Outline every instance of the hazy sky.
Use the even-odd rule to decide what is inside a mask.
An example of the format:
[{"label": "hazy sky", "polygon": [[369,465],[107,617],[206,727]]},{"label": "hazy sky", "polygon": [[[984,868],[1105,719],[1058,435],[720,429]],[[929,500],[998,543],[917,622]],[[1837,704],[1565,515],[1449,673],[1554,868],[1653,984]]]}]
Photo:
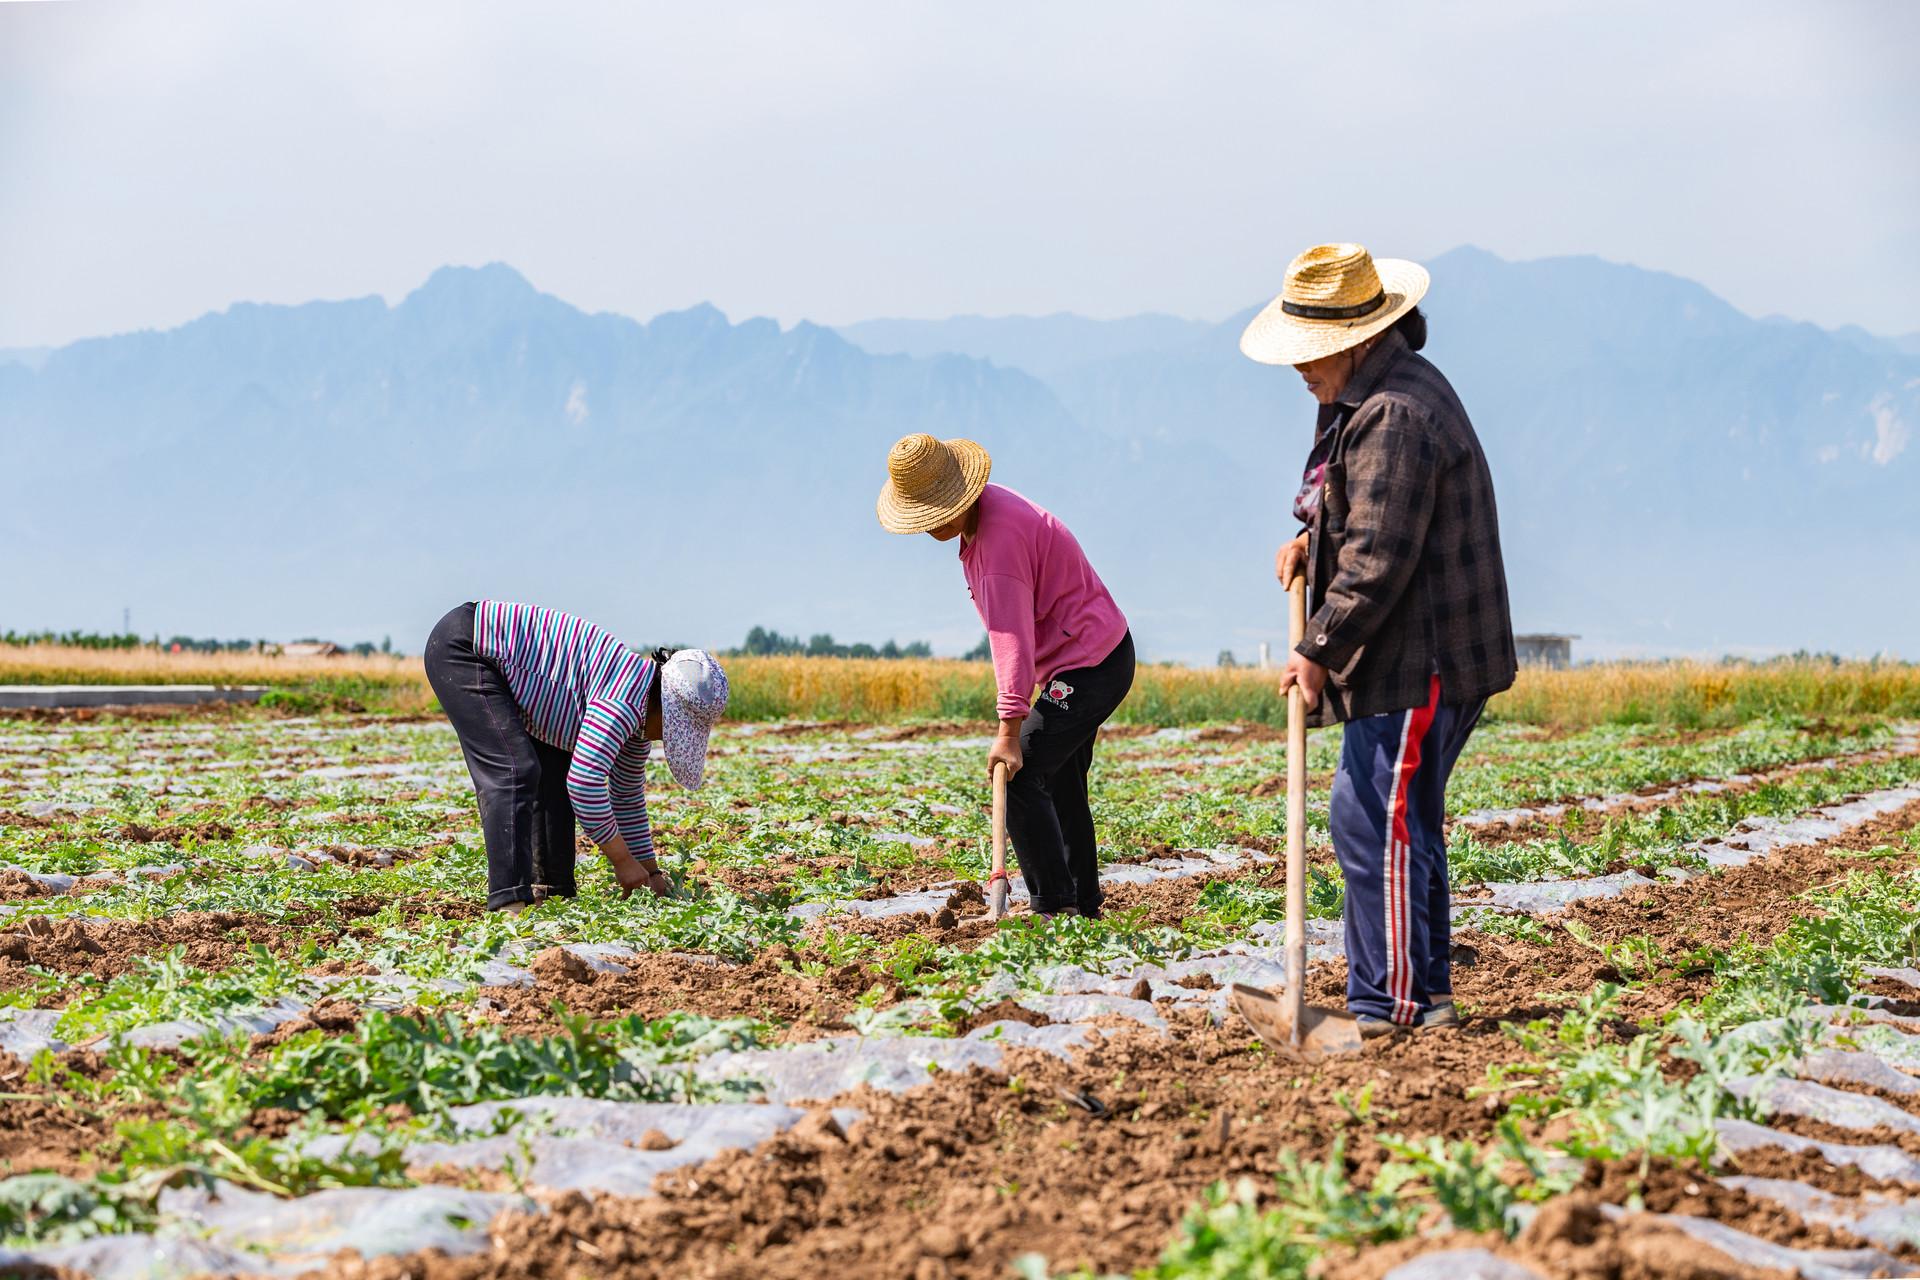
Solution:
[{"label": "hazy sky", "polygon": [[234,301],[405,294],[439,264],[506,260],[569,302],[644,316],[709,298],[732,314],[841,322],[880,315],[1155,310],[1215,318],[1272,294],[1292,253],[1320,239],[1360,239],[1382,254],[1423,257],[1469,241],[1511,258],[1586,252],[1695,277],[1745,310],[1902,333],[1920,328],[1920,3],[1354,3],[910,3],[327,3],[293,4],[0,3],[0,346],[54,344],[93,334],[177,323]]}]

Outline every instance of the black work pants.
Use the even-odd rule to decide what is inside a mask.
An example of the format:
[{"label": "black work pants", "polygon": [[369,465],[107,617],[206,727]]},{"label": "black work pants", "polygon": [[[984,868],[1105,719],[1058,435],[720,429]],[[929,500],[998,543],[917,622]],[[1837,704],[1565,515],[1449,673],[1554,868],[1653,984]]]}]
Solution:
[{"label": "black work pants", "polygon": [[1097,842],[1088,793],[1088,778],[1098,731],[1129,693],[1135,672],[1135,650],[1129,631],[1099,665],[1058,673],[1041,693],[1021,728],[1023,767],[1008,783],[1007,828],[1035,911],[1050,914],[1073,908],[1088,917],[1098,916],[1103,897],[1099,883]]},{"label": "black work pants", "polygon": [[429,682],[458,735],[476,792],[488,859],[488,908],[495,909],[548,896],[572,896],[575,892],[575,822],[567,785],[572,753],[537,740],[526,729],[523,714],[501,669],[474,648],[475,606],[470,602],[448,612],[430,633],[423,656]]}]

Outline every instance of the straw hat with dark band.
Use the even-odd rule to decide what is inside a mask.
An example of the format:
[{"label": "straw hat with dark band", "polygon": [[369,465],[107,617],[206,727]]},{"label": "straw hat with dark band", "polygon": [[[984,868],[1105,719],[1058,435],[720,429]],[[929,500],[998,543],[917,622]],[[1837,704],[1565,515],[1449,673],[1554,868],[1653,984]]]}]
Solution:
[{"label": "straw hat with dark band", "polygon": [[888,459],[889,478],[880,492],[876,506],[879,521],[890,533],[909,534],[926,532],[942,526],[967,510],[978,498],[988,480],[992,461],[985,448],[964,438],[941,441],[926,433],[904,436],[892,447]]},{"label": "straw hat with dark band", "polygon": [[1239,346],[1245,355],[1264,364],[1301,365],[1346,350],[1387,329],[1415,306],[1429,289],[1428,272],[1415,262],[1393,259],[1374,260],[1364,247],[1354,244],[1327,244],[1310,249],[1289,263],[1282,293],[1253,319],[1243,334]]}]

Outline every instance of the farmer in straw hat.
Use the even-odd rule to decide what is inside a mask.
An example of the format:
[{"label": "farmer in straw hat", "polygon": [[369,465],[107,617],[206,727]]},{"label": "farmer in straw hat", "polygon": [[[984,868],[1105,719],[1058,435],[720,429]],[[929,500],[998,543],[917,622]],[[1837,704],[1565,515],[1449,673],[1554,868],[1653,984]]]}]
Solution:
[{"label": "farmer in straw hat", "polygon": [[1305,572],[1310,600],[1305,639],[1288,658],[1281,688],[1301,687],[1317,723],[1345,721],[1341,761],[1332,787],[1329,825],[1344,877],[1348,999],[1364,1035],[1457,1022],[1451,998],[1448,870],[1442,824],[1447,777],[1489,697],[1514,683],[1516,662],[1491,476],[1469,418],[1445,377],[1421,355],[1427,324],[1418,304],[1429,286],[1427,271],[1411,261],[1375,260],[1359,245],[1339,244],[1312,247],[1289,264],[1282,293],[1244,331],[1240,349],[1257,362],[1294,366],[1321,407],[1293,511],[1304,530],[1275,557],[1282,584]]},{"label": "farmer in straw hat", "polygon": [[702,650],[635,652],[590,622],[539,606],[480,600],[451,609],[432,630],[423,653],[429,681],[459,737],[478,798],[488,858],[488,909],[517,913],[548,896],[574,896],[575,819],[606,855],[624,892],[645,887],[658,896],[670,895],[671,883],[658,867],[645,802],[645,767],[652,741],[662,741],[670,775],[685,788],[701,786],[710,729],[725,707],[729,684],[719,664]]},{"label": "farmer in straw hat", "polygon": [[972,441],[917,434],[899,439],[888,456],[888,478],[879,495],[876,512],[883,527],[896,534],[926,533],[943,542],[959,539],[962,572],[989,637],[998,689],[999,730],[988,755],[988,770],[1003,762],[1009,770],[1007,826],[1036,914],[1098,916],[1103,898],[1087,784],[1098,729],[1126,697],[1135,674],[1134,647],[1126,620],[1070,531],[1050,513],[1011,489],[987,483],[991,464],[987,451]]}]

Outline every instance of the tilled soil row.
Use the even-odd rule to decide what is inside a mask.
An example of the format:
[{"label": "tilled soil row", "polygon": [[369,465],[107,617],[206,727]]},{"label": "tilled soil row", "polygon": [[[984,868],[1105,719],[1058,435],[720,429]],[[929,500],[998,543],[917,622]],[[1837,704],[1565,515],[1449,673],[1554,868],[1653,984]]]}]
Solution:
[{"label": "tilled soil row", "polygon": [[[1536,813],[1527,817],[1469,821],[1451,818],[1447,825],[1450,834],[1455,827],[1466,826],[1480,844],[1491,845],[1546,838],[1618,816],[1653,812],[1695,799],[1737,797],[1805,773],[1871,763],[1920,754],[1911,738],[1903,738],[1896,745],[1859,751],[1826,758],[1795,761],[1762,770],[1748,772],[1738,781],[1723,780],[1715,775],[1691,775],[1648,784],[1630,794],[1613,797],[1574,796],[1527,806],[1530,811],[1564,806],[1558,813]],[[1711,791],[1691,789],[1693,784],[1706,781],[1722,783]],[[1585,808],[1588,801],[1607,801],[1603,807]]]},{"label": "tilled soil row", "polygon": [[[815,877],[823,872],[852,870],[859,861],[849,854],[826,854],[806,857],[778,857],[748,866],[731,866],[704,860],[694,863],[689,872],[698,879],[722,886],[744,898],[765,900],[786,893],[797,873]],[[911,865],[882,867],[860,863],[873,880],[850,897],[862,900],[873,900],[927,889],[967,877],[948,866],[931,861],[951,848],[963,846],[962,853],[971,853],[980,842],[955,837],[935,838],[933,844],[916,851],[916,859]],[[986,863],[981,858],[982,876]]]},{"label": "tilled soil row", "polygon": [[[1247,877],[1263,887],[1283,887],[1285,874],[1277,863],[1246,860],[1236,864],[1219,866],[1189,877],[1140,885],[1111,885],[1105,908],[1111,914],[1146,905],[1150,924],[1176,924],[1192,912],[1189,904],[1200,888],[1212,882]],[[962,881],[956,888],[959,898],[949,904],[956,911],[954,922],[918,913],[883,917],[835,916],[824,922],[843,932],[860,933],[885,943],[915,933],[934,937],[944,944],[965,946],[985,935],[968,928],[979,909],[972,881]],[[1510,843],[1555,834],[1563,828],[1551,823],[1489,828],[1491,836],[1476,830],[1475,838],[1486,844]],[[901,873],[888,883],[888,894],[949,883],[955,878],[945,870],[929,867],[924,874]],[[1332,867],[1335,860],[1330,846],[1315,846],[1308,850],[1309,865]],[[1267,838],[1246,838],[1239,842],[1249,850],[1272,854],[1280,845]],[[1687,797],[1668,797],[1636,807],[1637,812],[1667,808]],[[1776,775],[1755,780],[1719,794],[1736,794],[1779,780]],[[1610,873],[1630,869],[1624,860],[1604,869]],[[1169,856],[1177,851],[1170,848],[1151,851],[1152,856]],[[1587,814],[1586,821],[1603,821],[1607,814]],[[1859,758],[1892,758],[1895,753],[1885,752]],[[1787,766],[1778,776],[1799,771],[1799,766]],[[862,897],[886,897],[877,888]],[[961,932],[950,936],[947,932],[957,924]],[[1568,819],[1571,830],[1580,820]]]},{"label": "tilled soil row", "polygon": [[[897,982],[861,962],[826,965],[825,954],[809,944],[794,950],[778,946],[739,966],[688,956],[646,955],[623,961],[627,974],[600,972],[561,952],[536,961],[532,987],[485,989],[499,1020],[521,1034],[551,1034],[562,1030],[552,1004],[599,1017],[635,1013],[654,1018],[676,1010],[716,1017],[749,1016],[786,1024],[782,1039],[797,1041],[847,1030],[843,1020],[862,995],[879,985],[890,1004],[906,994]],[[1845,853],[1869,849],[1920,821],[1920,806],[1910,806],[1823,845],[1786,848],[1748,865],[1678,883],[1665,880],[1625,897],[1583,900],[1548,920],[1584,924],[1599,944],[1646,934],[1665,956],[1678,957],[1701,947],[1726,948],[1743,937],[1764,945],[1799,914],[1798,894],[1861,866]],[[1526,1021],[1564,1008],[1556,993],[1581,992],[1628,976],[1558,927],[1551,947],[1463,928],[1454,940],[1472,951],[1470,964],[1455,970],[1461,1010],[1501,1021]],[[1199,896],[1211,882],[1246,879],[1261,888],[1284,890],[1284,868],[1271,864],[1246,864],[1189,877],[1111,888],[1106,909],[1114,914],[1139,909],[1146,924],[1175,926],[1197,913]],[[941,913],[833,920],[835,928],[887,942],[916,935],[965,951],[984,943],[994,933],[979,896],[966,886]],[[1668,969],[1653,982],[1625,990],[1619,1007],[1624,1022],[1657,1016],[1705,993],[1712,977],[1708,971]],[[1309,997],[1334,1007],[1344,1003],[1345,962],[1316,964],[1310,974]],[[811,963],[825,970],[816,978],[794,971]]]},{"label": "tilled soil row", "polygon": [[[188,966],[205,971],[223,970],[243,961],[255,945],[281,957],[293,956],[309,943],[325,945],[347,934],[366,931],[355,922],[398,905],[408,919],[470,919],[482,914],[479,903],[428,896],[391,900],[368,896],[332,900],[327,915],[314,908],[282,918],[227,911],[190,912],[140,919],[30,917],[0,922],[0,992],[19,990],[39,981],[38,969],[71,976],[109,980],[138,970],[140,962],[179,947]],[[65,1000],[57,994],[44,1007],[59,1007]]]},{"label": "tilled soil row", "polygon": [[884,980],[853,963],[832,968],[815,980],[789,970],[803,959],[789,947],[775,947],[761,953],[749,964],[732,966],[681,955],[645,954],[619,961],[626,973],[597,971],[577,957],[556,947],[535,955],[529,965],[535,977],[532,986],[482,988],[481,995],[491,1008],[481,1014],[516,1035],[553,1035],[564,1029],[553,1008],[557,1002],[570,1014],[600,1019],[636,1015],[650,1019],[681,1011],[715,1018],[749,1017],[773,1022],[784,1029],[780,1039],[794,1042],[847,1031],[844,1017],[855,1009],[857,998]]},{"label": "tilled soil row", "polygon": [[[838,1030],[862,993],[896,984],[860,963],[836,965],[809,979],[788,970],[824,957],[805,946],[798,953],[775,947],[746,966],[723,966],[695,956],[647,955],[626,962],[628,974],[598,973],[562,954],[537,967],[534,987],[488,990],[502,1021],[527,1034],[562,1030],[550,1011],[554,1000],[593,1016],[659,1015],[675,1011],[760,1018],[791,1026],[786,1038],[806,1039]],[[182,946],[188,964],[211,971],[238,963],[253,944],[287,955],[305,941],[337,936],[339,929],[289,931],[285,922],[230,912],[205,912],[134,921],[25,920],[0,931],[0,990],[18,989],[36,980],[29,966],[108,979],[134,970],[139,959]],[[1578,902],[1561,918],[1586,924],[1601,943],[1649,933],[1668,954],[1731,943],[1743,934],[1763,943],[1794,917],[1781,892],[1847,870],[1819,849],[1795,848],[1725,874],[1616,899]],[[1595,954],[1564,941],[1550,953],[1535,945],[1463,932],[1461,940],[1475,947],[1494,993],[1531,990],[1558,974],[1553,990],[1578,990],[1623,977]],[[1113,887],[1108,904],[1114,913],[1143,908],[1148,924],[1176,925],[1196,912],[1199,894],[1212,882],[1244,878],[1276,891],[1284,886],[1283,870],[1272,864],[1245,864],[1182,879]],[[947,912],[835,923],[885,942],[914,934],[967,950],[992,935],[979,894],[957,890]],[[1665,983],[1627,993],[1622,1012],[1639,1017],[1702,993],[1704,977],[1676,975]],[[1868,848],[1886,833],[1902,830],[1906,815],[1896,813],[1822,849]],[[430,897],[417,902],[420,915],[463,919],[479,912],[475,903]],[[1337,1000],[1345,970],[1338,964],[1315,969],[1316,996]],[[332,909],[347,922],[392,904],[372,898],[335,902]],[[1473,1008],[1474,970],[1461,971],[1463,1007]],[[1529,1011],[1511,1007],[1486,1011],[1507,1019]],[[1771,915],[1755,909],[1761,903],[1780,903]]]},{"label": "tilled soil row", "polygon": [[[848,1136],[822,1110],[786,1136],[660,1178],[654,1198],[561,1196],[545,1214],[508,1214],[494,1224],[492,1248],[474,1257],[339,1258],[324,1276],[469,1280],[575,1275],[815,1278],[829,1268],[850,1276],[999,1277],[1016,1254],[1039,1249],[1055,1264],[1124,1271],[1151,1261],[1201,1190],[1222,1177],[1250,1176],[1261,1195],[1283,1150],[1314,1160],[1341,1156],[1349,1176],[1364,1183],[1383,1158],[1375,1137],[1400,1133],[1487,1140],[1504,1106],[1477,1091],[1490,1065],[1526,1059],[1500,1024],[1561,1010],[1569,996],[1618,977],[1598,954],[1563,936],[1551,947],[1466,932],[1479,960],[1456,974],[1464,1027],[1369,1043],[1360,1053],[1308,1069],[1266,1051],[1236,1019],[1216,1028],[1203,1010],[1160,1002],[1172,1034],[1121,1027],[1068,1060],[1010,1048],[1003,1071],[955,1073],[899,1096],[863,1090],[834,1100],[866,1112]],[[1639,1179],[1637,1169],[1591,1169],[1583,1193],[1551,1203],[1517,1244],[1497,1246],[1556,1275],[1762,1277],[1653,1223],[1604,1223],[1595,1206],[1638,1197],[1657,1210],[1701,1213],[1785,1245],[1856,1248],[1860,1242],[1674,1167]],[[1746,938],[1765,943],[1805,910],[1802,893],[1861,865],[1850,857],[1920,823],[1919,803],[1823,845],[1796,847],[1708,878],[1654,885],[1621,899],[1582,902],[1567,912],[1605,939],[1646,933],[1669,955]],[[1629,990],[1613,1032],[1624,1040],[1639,1029],[1626,1020],[1655,1017],[1704,992],[1700,975],[1673,975]],[[1436,1242],[1417,1241],[1334,1262],[1339,1280],[1367,1280]],[[1741,1157],[1742,1171],[1804,1167],[1809,1158],[1770,1148]],[[1315,966],[1311,999],[1339,1002],[1342,966]],[[1159,909],[1199,892],[1196,883],[1149,885]],[[1837,1189],[1851,1176],[1837,1169],[1825,1176]]]},{"label": "tilled soil row", "polygon": [[201,970],[220,970],[237,962],[253,946],[262,946],[277,954],[292,954],[307,937],[290,933],[285,921],[265,920],[234,912],[192,912],[141,920],[103,919],[67,919],[34,915],[0,925],[0,989],[16,989],[35,980],[27,964],[64,974],[109,979],[134,970],[139,960],[180,947],[186,964]]},{"label": "tilled soil row", "polygon": [[[1620,815],[1652,812],[1708,794],[1735,797],[1802,773],[1847,764],[1867,763],[1915,752],[1908,748],[1874,748],[1825,759],[1796,761],[1752,773],[1711,793],[1685,790],[1690,784],[1717,777],[1691,772],[1646,785],[1627,796],[1563,794],[1529,807],[1570,806],[1565,812],[1524,818],[1468,822],[1452,818],[1447,829],[1465,824],[1483,846],[1546,838]],[[780,858],[747,868],[704,862],[695,865],[693,873],[743,895],[776,893],[789,883],[793,871],[845,870],[856,863],[852,856],[827,854],[803,859]],[[866,901],[931,888],[957,879],[951,866],[932,865],[923,859],[910,866],[870,868],[875,881],[854,896]],[[1240,816],[1223,812],[1219,820],[1222,842],[1271,853],[1283,847],[1274,837],[1248,831]],[[1201,741],[1285,739],[1282,733],[1251,725],[1244,735],[1218,729],[1201,731]],[[827,816],[832,826],[891,829],[900,823],[837,810]],[[1246,785],[1240,789],[1255,800],[1285,797],[1285,776],[1275,775]],[[978,842],[958,837],[939,837],[927,850],[972,857]],[[1178,854],[1174,845],[1156,844],[1114,862],[1135,862]],[[1309,777],[1309,794],[1324,794],[1334,775],[1317,771]],[[1203,773],[1216,768],[1216,762],[1194,761],[1168,773]],[[1114,759],[1150,758],[1151,752],[1137,751],[1117,753]],[[1581,808],[1589,800],[1611,800],[1603,809]],[[1330,849],[1323,847],[1312,851],[1320,860],[1330,861]]]},{"label": "tilled soil row", "polygon": [[[51,1055],[56,1077],[53,1083],[42,1083],[29,1078],[29,1063],[0,1049],[0,1168],[45,1171],[83,1179],[110,1165],[120,1123],[133,1119],[164,1119],[169,1112],[161,1102],[128,1102],[123,1096],[99,1104],[73,1095],[59,1080],[68,1073],[90,1080],[111,1081],[113,1074],[107,1056],[93,1048],[75,1048]],[[252,1037],[252,1051],[262,1052],[292,1036],[317,1029],[332,1036],[352,1031],[362,1011],[349,1003],[327,1000],[270,1033]],[[258,1111],[237,1136],[282,1136],[299,1117],[293,1111]],[[387,1108],[393,1119],[410,1115],[403,1105]],[[155,1050],[156,1056],[182,1061],[176,1050]]]},{"label": "tilled soil row", "polygon": [[[1599,982],[1622,983],[1627,976],[1595,950],[1575,943],[1563,926],[1583,925],[1600,945],[1646,935],[1666,958],[1682,957],[1699,947],[1725,949],[1744,939],[1764,947],[1796,919],[1811,913],[1802,896],[1865,866],[1854,854],[1873,849],[1920,824],[1920,802],[1871,821],[1832,841],[1777,850],[1744,866],[1679,882],[1665,881],[1615,897],[1581,900],[1544,920],[1562,927],[1552,948],[1466,929],[1457,936],[1479,952],[1476,965],[1456,972],[1456,989],[1464,1011],[1503,1021],[1523,1020],[1546,1012],[1534,992],[1586,992]],[[1707,992],[1711,974],[1668,967],[1642,986],[1623,991],[1620,1014],[1634,1021],[1657,1017]]]},{"label": "tilled soil row", "polygon": [[[557,948],[534,958],[534,986],[488,990],[499,1020],[518,1035],[555,1034],[563,1029],[551,1006],[600,1017],[694,1011],[716,1016],[754,1016],[789,1024],[785,1039],[803,1040],[847,1029],[842,1018],[878,979],[874,972],[849,964],[810,981],[789,972],[803,957],[779,947],[715,980],[717,966],[684,956],[642,956],[625,975],[599,973]],[[1493,1032],[1493,1024],[1548,1015],[1565,1001],[1525,995],[1536,990],[1577,992],[1623,977],[1596,954],[1564,937],[1552,948],[1468,932],[1459,939],[1477,952],[1476,963],[1457,970],[1459,1006],[1473,1018],[1465,1032],[1428,1038],[1434,1046],[1455,1040],[1453,1060],[1398,1074],[1364,1058],[1338,1065],[1295,1117],[1326,1112],[1333,1091],[1355,1096],[1371,1082],[1374,1111],[1409,1132],[1484,1137],[1495,1109],[1456,1090],[1432,1092],[1431,1078],[1477,1083],[1488,1064],[1513,1058],[1512,1046]],[[1749,938],[1763,944],[1794,918],[1797,895],[1859,866],[1846,852],[1868,849],[1920,821],[1918,805],[1827,844],[1795,848],[1714,877],[1654,887],[1632,898],[1582,902],[1565,914],[1586,924],[1600,941],[1647,933],[1668,953]],[[15,1136],[0,1153],[20,1168],[85,1169],[112,1126],[99,1116],[49,1096],[12,1100],[0,1125]],[[211,914],[141,922],[106,922],[113,932],[155,929],[151,942],[185,945],[196,964],[233,957],[247,940],[275,942],[274,927],[234,916]],[[1285,1146],[1322,1150],[1343,1133],[1363,1138],[1373,1130],[1348,1116],[1333,1125],[1259,1141],[1266,1119],[1233,1093],[1203,1097],[1183,1078],[1169,1085],[1185,1111],[1241,1106],[1239,1130],[1256,1156]],[[1625,991],[1618,1033],[1632,1035],[1630,1020],[1654,1018],[1706,992],[1705,976],[1677,974]],[[1139,1064],[1154,1061],[1164,1078],[1170,1041],[1132,1030],[1082,1060],[1096,1077],[1107,1055],[1129,1054],[1117,1071],[1130,1072],[1143,1099],[1156,1077]],[[1813,1157],[1771,1149],[1739,1157],[1743,1173],[1791,1166],[1820,1188],[1853,1195],[1863,1183],[1857,1171],[1837,1169]],[[1168,922],[1189,913],[1200,884],[1178,881],[1121,889]],[[1821,1140],[1882,1141],[1920,1156],[1920,1138],[1890,1129],[1868,1137],[1810,1120],[1780,1116],[1775,1127]],[[103,959],[65,936],[79,927],[63,921],[29,942],[55,960],[101,965]],[[1344,967],[1336,962],[1313,969],[1311,999],[1334,1006],[1343,998]],[[1209,1070],[1235,1070],[1234,1027],[1204,1030],[1214,1046],[1200,1057]],[[299,1020],[258,1041],[263,1047],[316,1024],[338,1033],[355,1020],[350,1005],[333,1005],[322,1024]],[[18,1089],[23,1066],[0,1067],[0,1086]],[[1056,1059],[1028,1054],[1040,1075],[1061,1075]],[[97,1074],[100,1059],[80,1051],[63,1058]],[[1861,1089],[1918,1114],[1911,1098]],[[1162,1003],[1172,1017],[1191,1023],[1193,1014]],[[1251,1063],[1260,1057],[1257,1044],[1240,1043]],[[1363,1064],[1368,1069],[1355,1079],[1348,1068]],[[1368,1158],[1349,1158],[1357,1172]]]},{"label": "tilled soil row", "polygon": [[[714,1017],[747,1016],[783,1024],[782,1040],[799,1041],[848,1030],[843,1020],[876,985],[883,990],[884,1003],[894,1003],[909,994],[898,982],[862,961],[831,963],[814,938],[795,948],[773,946],[745,965],[726,964],[710,957],[646,954],[618,961],[628,973],[597,972],[581,960],[556,950],[534,958],[532,986],[483,989],[483,995],[496,1011],[492,1016],[518,1034],[553,1034],[562,1028],[552,1006],[557,1000],[569,1011],[598,1017],[637,1014],[652,1018],[679,1011]],[[877,918],[833,918],[832,927],[885,943],[916,936],[962,950],[972,950],[992,937],[995,929],[976,884],[958,888],[942,911]],[[1113,887],[1107,905],[1115,913],[1143,907],[1147,923],[1174,925],[1194,914],[1199,894],[1207,884],[1253,873],[1269,886],[1283,886],[1285,875],[1272,867],[1250,864],[1183,879]],[[804,976],[805,968],[819,968],[819,976]]]}]

